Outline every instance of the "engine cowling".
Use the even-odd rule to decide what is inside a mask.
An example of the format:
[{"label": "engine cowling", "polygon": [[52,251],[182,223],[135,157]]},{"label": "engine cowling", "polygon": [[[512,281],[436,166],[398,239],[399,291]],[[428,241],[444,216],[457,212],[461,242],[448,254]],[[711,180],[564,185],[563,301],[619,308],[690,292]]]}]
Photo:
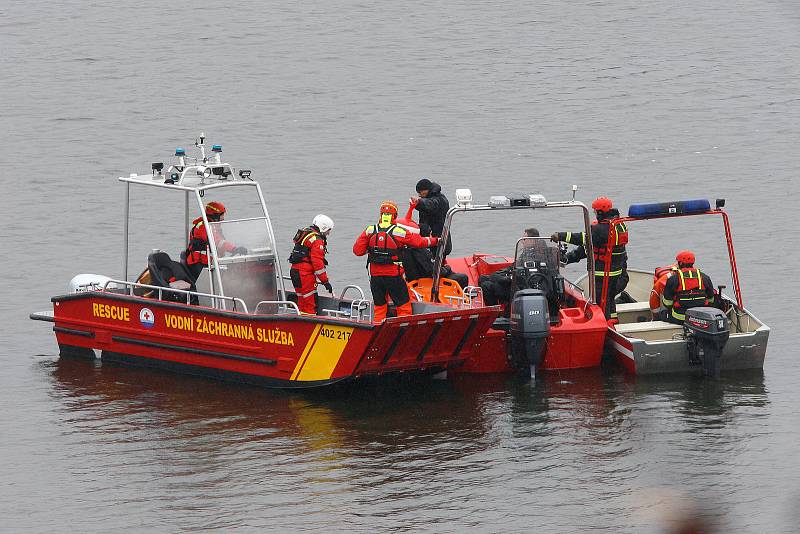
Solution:
[{"label": "engine cowling", "polygon": [[686,310],[686,317],[684,323],[684,328],[688,351],[691,363],[702,365],[704,374],[715,378],[719,377],[720,369],[720,360],[724,348],[730,336],[730,321],[720,309],[709,307],[694,307]]},{"label": "engine cowling", "polygon": [[550,332],[550,325],[547,296],[541,289],[524,289],[516,292],[512,298],[509,331],[511,339],[511,362],[514,367],[526,373],[535,374],[535,369],[542,361],[547,338]]}]

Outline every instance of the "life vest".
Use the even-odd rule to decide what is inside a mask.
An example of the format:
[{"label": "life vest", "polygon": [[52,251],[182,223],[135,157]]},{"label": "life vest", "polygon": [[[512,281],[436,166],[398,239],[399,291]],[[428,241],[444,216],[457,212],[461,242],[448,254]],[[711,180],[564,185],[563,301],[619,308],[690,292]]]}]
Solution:
[{"label": "life vest", "polygon": [[615,219],[600,221],[594,221],[592,225],[606,224],[608,227],[608,238],[606,243],[593,243],[593,253],[595,264],[595,275],[604,275],[606,263],[610,258],[609,276],[617,276],[621,274],[625,266],[627,258],[626,248],[629,238],[627,227],[622,220],[615,218]]},{"label": "life vest", "polygon": [[707,305],[708,302],[706,292],[706,288],[703,287],[703,278],[699,269],[695,268],[681,268],[676,271],[679,281],[678,286],[673,297],[673,303],[671,312],[673,317],[681,321],[685,320],[685,310],[694,307]]},{"label": "life vest", "polygon": [[677,270],[677,265],[673,264],[668,266],[656,268],[654,278],[654,284],[650,294],[649,304],[651,311],[656,311],[662,306],[661,297],[667,281]]},{"label": "life vest", "polygon": [[307,227],[302,229],[298,229],[293,239],[294,247],[289,257],[289,262],[292,264],[297,264],[310,257],[310,248],[309,244],[316,240],[311,238],[322,239],[325,244],[325,236],[316,229],[312,227]]},{"label": "life vest", "polygon": [[368,251],[367,262],[379,265],[387,265],[392,264],[401,265],[400,259],[397,253],[401,246],[397,241],[393,235],[394,229],[398,227],[395,223],[384,229],[378,225],[371,226],[368,241]]},{"label": "life vest", "polygon": [[[189,241],[186,252],[186,264],[191,265],[200,263],[208,267],[208,260],[207,251],[208,245],[207,232],[203,232],[203,228],[204,224],[202,218],[195,220],[190,234]],[[204,238],[203,233],[206,234]]]}]

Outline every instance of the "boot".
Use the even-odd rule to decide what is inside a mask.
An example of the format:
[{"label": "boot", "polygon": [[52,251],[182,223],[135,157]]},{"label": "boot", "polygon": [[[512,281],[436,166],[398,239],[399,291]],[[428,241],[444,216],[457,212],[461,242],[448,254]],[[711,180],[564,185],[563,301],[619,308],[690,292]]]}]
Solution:
[{"label": "boot", "polygon": [[374,311],[374,322],[379,323],[383,322],[386,317],[388,310],[388,305],[376,305]]}]

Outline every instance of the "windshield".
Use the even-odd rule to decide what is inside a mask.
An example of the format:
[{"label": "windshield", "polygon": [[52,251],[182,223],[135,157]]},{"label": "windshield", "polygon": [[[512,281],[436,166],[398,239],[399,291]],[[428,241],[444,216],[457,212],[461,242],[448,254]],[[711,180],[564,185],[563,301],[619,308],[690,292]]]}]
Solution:
[{"label": "windshield", "polygon": [[519,240],[516,247],[515,254],[513,283],[514,291],[525,289],[540,289],[547,293],[553,290],[554,280],[559,274],[559,251],[557,246],[549,242],[549,238],[540,237],[536,238],[525,237]]}]

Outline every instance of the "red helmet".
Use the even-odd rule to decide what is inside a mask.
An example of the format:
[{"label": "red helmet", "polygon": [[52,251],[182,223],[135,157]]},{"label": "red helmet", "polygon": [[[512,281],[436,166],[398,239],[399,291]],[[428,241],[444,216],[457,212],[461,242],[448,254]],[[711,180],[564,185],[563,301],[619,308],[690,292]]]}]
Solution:
[{"label": "red helmet", "polygon": [[212,215],[220,215],[225,213],[226,209],[223,203],[217,201],[213,201],[206,204],[205,211],[207,216]]},{"label": "red helmet", "polygon": [[596,211],[606,212],[612,209],[613,205],[611,200],[606,197],[598,197],[593,201],[591,207]]},{"label": "red helmet", "polygon": [[683,264],[692,265],[695,263],[695,255],[692,251],[688,250],[683,250],[677,253],[676,258],[679,264]]},{"label": "red helmet", "polygon": [[392,215],[392,220],[396,219],[398,212],[398,208],[396,204],[390,201],[384,201],[380,206],[380,214],[388,213]]}]

